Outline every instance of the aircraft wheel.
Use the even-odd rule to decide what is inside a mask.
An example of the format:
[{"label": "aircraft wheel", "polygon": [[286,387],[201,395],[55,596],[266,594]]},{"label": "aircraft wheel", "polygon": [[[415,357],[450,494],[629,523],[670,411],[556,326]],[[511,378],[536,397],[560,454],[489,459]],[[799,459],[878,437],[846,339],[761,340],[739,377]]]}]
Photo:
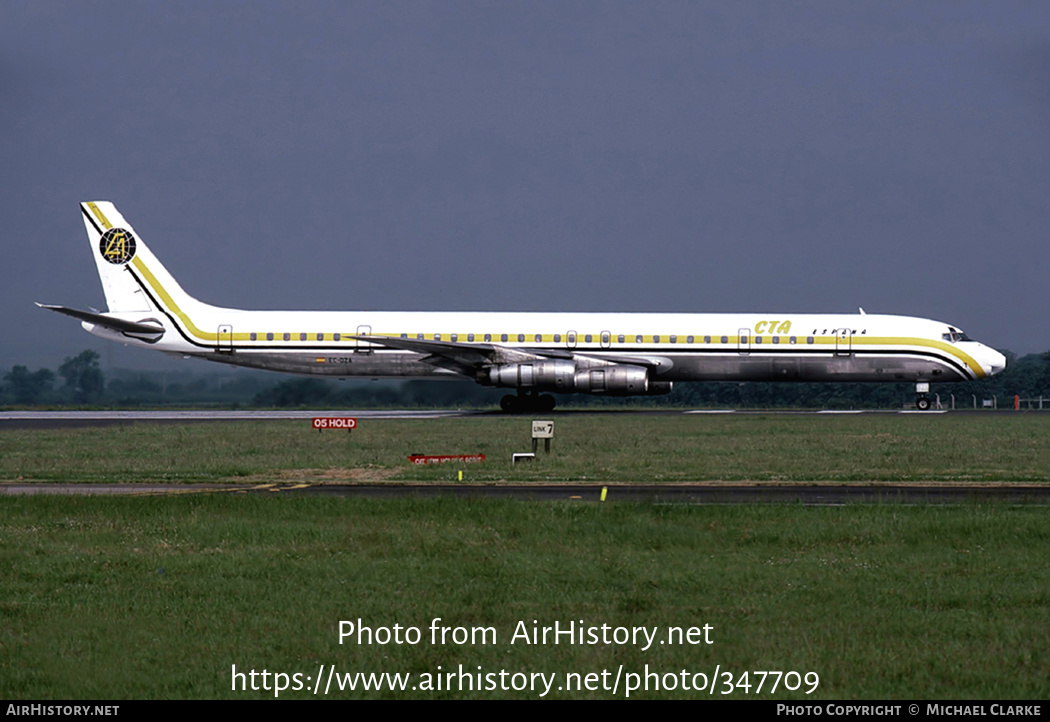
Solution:
[{"label": "aircraft wheel", "polygon": [[552,395],[544,394],[538,398],[538,410],[542,412],[548,412],[553,411],[556,405],[556,400]]},{"label": "aircraft wheel", "polygon": [[917,409],[921,411],[925,411],[929,409],[931,405],[929,398],[925,397],[919,397],[916,401],[916,405]]},{"label": "aircraft wheel", "polygon": [[507,413],[514,413],[518,412],[519,408],[518,398],[513,395],[506,395],[501,398],[500,406],[503,411]]}]

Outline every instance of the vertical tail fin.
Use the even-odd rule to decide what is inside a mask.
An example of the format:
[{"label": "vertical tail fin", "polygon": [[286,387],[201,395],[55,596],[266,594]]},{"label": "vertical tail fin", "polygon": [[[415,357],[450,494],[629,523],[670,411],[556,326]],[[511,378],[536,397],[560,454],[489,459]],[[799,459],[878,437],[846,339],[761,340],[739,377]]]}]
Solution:
[{"label": "vertical tail fin", "polygon": [[186,293],[150,251],[140,237],[111,202],[93,201],[81,203],[83,218],[103,288],[109,312],[115,313],[191,311],[202,305]]}]

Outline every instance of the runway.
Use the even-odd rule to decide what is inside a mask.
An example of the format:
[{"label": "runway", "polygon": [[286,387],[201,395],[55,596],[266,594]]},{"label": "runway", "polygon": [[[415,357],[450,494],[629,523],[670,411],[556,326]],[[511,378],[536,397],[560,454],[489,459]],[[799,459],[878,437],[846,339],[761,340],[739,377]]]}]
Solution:
[{"label": "runway", "polygon": [[506,499],[536,501],[558,501],[717,505],[740,504],[795,504],[805,506],[838,506],[879,503],[902,504],[973,504],[1050,505],[1050,486],[1029,483],[961,484],[940,484],[744,483],[701,482],[664,484],[534,483],[471,484],[431,483],[361,483],[167,484],[75,484],[42,482],[0,484],[0,496],[48,495],[165,496],[212,494],[244,494],[330,496],[360,498],[420,498],[451,497],[463,499]]},{"label": "runway", "polygon": [[315,417],[352,417],[364,419],[434,419],[468,415],[479,412],[454,410],[292,410],[255,409],[249,410],[118,410],[76,411],[67,410],[53,411],[0,411],[0,429],[25,428],[52,428],[99,427],[140,422],[163,423],[177,423],[251,421],[309,420]]},{"label": "runway", "polygon": [[[180,410],[0,411],[0,429],[100,427],[141,422],[159,423],[306,420],[316,417],[353,417],[361,419],[433,419],[463,417],[508,418],[507,414],[494,410],[458,409],[388,410],[364,409],[336,410],[293,410],[254,409],[250,410]],[[690,415],[912,415],[932,417],[947,414],[957,414],[989,416],[1020,413],[1012,410],[933,410],[922,412],[912,409],[890,410],[805,410],[783,409],[766,410],[734,409],[673,409],[643,408],[639,409],[568,409],[538,414],[543,417],[560,418],[583,415],[616,415],[645,416]],[[528,418],[525,414],[513,418]]]}]

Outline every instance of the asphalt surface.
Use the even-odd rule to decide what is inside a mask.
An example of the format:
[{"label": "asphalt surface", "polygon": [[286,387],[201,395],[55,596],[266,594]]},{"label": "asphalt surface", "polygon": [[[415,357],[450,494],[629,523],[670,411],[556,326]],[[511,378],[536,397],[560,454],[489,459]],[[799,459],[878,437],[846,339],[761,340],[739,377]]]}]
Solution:
[{"label": "asphalt surface", "polygon": [[773,483],[734,484],[707,482],[663,484],[576,484],[520,483],[508,484],[361,483],[190,484],[74,484],[49,482],[33,483],[0,483],[0,496],[31,495],[105,495],[170,496],[190,494],[250,494],[328,496],[368,498],[404,498],[449,497],[469,499],[492,498],[543,501],[603,502],[618,502],[685,504],[759,504],[838,505],[884,503],[919,504],[962,504],[995,503],[1050,505],[1050,486],[1030,483],[962,484],[881,484]]},{"label": "asphalt surface", "polygon": [[[142,422],[157,423],[184,423],[207,422],[305,420],[317,417],[353,417],[361,419],[433,419],[457,417],[478,417],[501,418],[506,416],[503,412],[453,409],[421,410],[272,410],[261,409],[257,410],[231,410],[67,411],[0,411],[0,429],[101,427]],[[569,409],[537,414],[541,417],[560,418],[584,415],[628,415],[638,417],[649,416],[725,414],[744,415],[797,415],[916,414],[932,416],[948,413],[987,416],[1020,413],[1013,410],[933,410],[922,412],[912,409],[890,410],[821,410],[817,411],[781,410],[690,409],[584,410]],[[518,418],[529,418],[526,414]]]},{"label": "asphalt surface", "polygon": [[420,410],[416,411],[390,410],[216,410],[111,411],[8,411],[0,412],[0,429],[101,427],[142,422],[155,423],[174,423],[256,421],[307,420],[317,417],[351,417],[363,419],[434,419],[469,415],[477,412],[464,412],[457,410]]}]

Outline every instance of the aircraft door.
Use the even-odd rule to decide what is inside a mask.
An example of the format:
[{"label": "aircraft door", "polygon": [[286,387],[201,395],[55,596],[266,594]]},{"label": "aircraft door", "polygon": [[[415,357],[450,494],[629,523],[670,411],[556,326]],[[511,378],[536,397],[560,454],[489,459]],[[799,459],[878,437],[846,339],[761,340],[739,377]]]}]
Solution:
[{"label": "aircraft door", "polygon": [[227,324],[218,325],[217,336],[217,351],[227,353],[232,353],[233,349],[233,337],[232,326]]},{"label": "aircraft door", "polygon": [[606,349],[610,348],[611,342],[611,333],[606,330],[601,332],[600,337],[600,344],[601,348]]},{"label": "aircraft door", "polygon": [[[362,353],[372,353],[372,347],[365,341],[359,339],[355,339],[355,351]],[[356,335],[361,336],[366,336],[371,335],[372,330],[370,325],[358,325]]]},{"label": "aircraft door", "polygon": [[571,330],[566,332],[565,339],[567,349],[574,349],[577,344],[577,335],[575,331]]},{"label": "aircraft door", "polygon": [[836,330],[836,339],[835,356],[850,356],[852,352],[851,346],[852,336],[851,330],[846,328]]},{"label": "aircraft door", "polygon": [[747,355],[750,353],[751,345],[751,330],[748,328],[742,328],[738,330],[738,352],[742,355]]}]

